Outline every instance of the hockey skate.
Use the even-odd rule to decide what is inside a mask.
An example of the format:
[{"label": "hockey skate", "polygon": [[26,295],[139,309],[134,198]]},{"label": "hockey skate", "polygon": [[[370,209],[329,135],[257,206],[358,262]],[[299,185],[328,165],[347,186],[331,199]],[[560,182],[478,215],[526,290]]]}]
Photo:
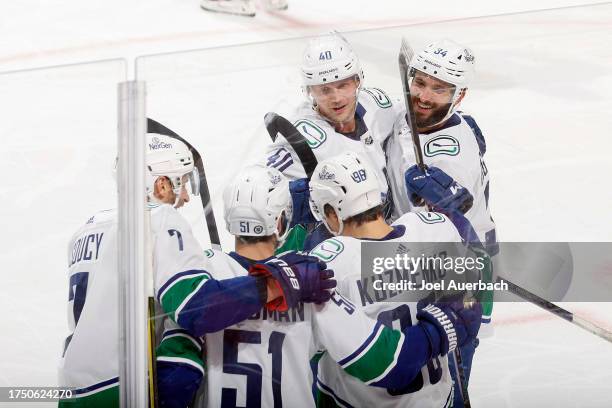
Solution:
[{"label": "hockey skate", "polygon": [[207,11],[236,15],[254,17],[256,13],[254,3],[253,5],[253,0],[201,0],[201,8]]}]

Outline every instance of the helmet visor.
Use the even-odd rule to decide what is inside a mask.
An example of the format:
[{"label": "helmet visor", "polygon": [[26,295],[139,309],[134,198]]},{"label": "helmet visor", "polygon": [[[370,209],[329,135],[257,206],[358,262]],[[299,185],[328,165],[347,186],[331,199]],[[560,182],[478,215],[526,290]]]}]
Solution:
[{"label": "helmet visor", "polygon": [[169,177],[170,181],[171,181],[173,190],[175,194],[179,195],[182,188],[189,186],[190,193],[195,196],[199,196],[200,184],[199,172],[195,166],[192,171],[181,176]]}]

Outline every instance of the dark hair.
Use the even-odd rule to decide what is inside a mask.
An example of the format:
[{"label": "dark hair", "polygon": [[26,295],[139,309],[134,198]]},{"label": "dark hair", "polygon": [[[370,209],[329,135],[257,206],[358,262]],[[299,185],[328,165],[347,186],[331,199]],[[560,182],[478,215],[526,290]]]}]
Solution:
[{"label": "dark hair", "polygon": [[268,242],[274,239],[275,237],[274,235],[270,235],[268,236],[236,236],[236,239],[240,240],[243,244],[254,244],[262,242]]},{"label": "dark hair", "polygon": [[[344,220],[344,224],[348,224],[350,223],[359,226],[365,223],[374,221],[383,216],[383,208],[382,204],[375,207],[369,209],[361,213],[355,215]],[[327,217],[333,210],[332,206],[326,203],[324,207],[324,212]]]}]

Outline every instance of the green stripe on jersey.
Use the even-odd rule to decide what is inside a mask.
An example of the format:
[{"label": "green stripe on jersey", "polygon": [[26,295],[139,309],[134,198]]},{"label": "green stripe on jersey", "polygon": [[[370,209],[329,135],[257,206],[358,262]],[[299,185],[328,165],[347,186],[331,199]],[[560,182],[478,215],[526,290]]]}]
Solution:
[{"label": "green stripe on jersey", "polygon": [[204,372],[204,368],[200,350],[196,344],[194,344],[194,340],[190,339],[187,335],[178,334],[163,339],[159,346],[156,348],[156,355],[158,360],[163,360],[164,358],[173,358],[186,359],[188,360],[200,368],[202,372]]},{"label": "green stripe on jersey", "polygon": [[370,346],[365,353],[361,354],[358,359],[343,368],[347,373],[359,379],[364,382],[371,382],[387,372],[391,368],[395,365],[398,352],[402,342],[402,334],[398,331],[382,326],[382,329],[378,337]]},{"label": "green stripe on jersey", "polygon": [[90,395],[83,397],[70,399],[60,400],[58,404],[58,408],[119,408],[120,405],[119,400],[119,386],[118,385]]},{"label": "green stripe on jersey", "polygon": [[186,300],[189,297],[199,289],[201,283],[205,280],[209,279],[209,275],[204,274],[191,277],[186,277],[177,281],[170,286],[161,297],[161,302],[164,312],[168,314],[176,324],[176,312]]}]

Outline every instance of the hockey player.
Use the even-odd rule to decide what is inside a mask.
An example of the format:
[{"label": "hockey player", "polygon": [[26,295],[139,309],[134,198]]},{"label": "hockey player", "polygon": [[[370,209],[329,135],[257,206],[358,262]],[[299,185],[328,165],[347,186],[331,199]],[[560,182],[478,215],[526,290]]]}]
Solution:
[{"label": "hockey player", "polygon": [[[300,305],[284,312],[258,312],[245,321],[224,330],[205,336],[207,376],[207,407],[239,406],[258,407],[313,407],[314,403],[310,386],[312,377],[309,359],[314,363],[323,355],[342,366],[341,370],[356,381],[383,388],[401,388],[410,383],[429,359],[446,353],[452,346],[455,332],[461,342],[468,337],[469,328],[453,315],[448,318],[446,332],[433,314],[421,313],[421,322],[401,332],[387,327],[366,316],[360,308],[343,296],[334,291],[330,302],[320,305]],[[288,192],[288,182],[277,170],[253,166],[244,170],[226,190],[224,196],[225,218],[228,229],[236,238],[236,251],[226,254],[215,251],[209,253],[210,270],[216,275],[228,278],[247,275],[249,268],[264,269],[281,265],[282,260],[291,260],[296,254],[289,252],[274,258],[274,251],[279,241],[277,237],[286,233],[286,220],[282,215],[290,215],[291,202]],[[380,204],[380,188],[377,199]],[[459,310],[461,316],[467,315]]]},{"label": "hockey player", "polygon": [[[272,270],[267,277],[244,276],[221,281],[213,279],[203,268],[205,257],[188,224],[173,206],[181,206],[190,199],[185,186],[190,184],[195,195],[197,186],[192,155],[183,142],[162,135],[148,134],[146,150],[146,182],[153,237],[153,266],[156,277],[156,296],[171,320],[170,325],[177,323],[188,330],[179,329],[165,335],[160,350],[160,361],[158,369],[160,402],[162,406],[186,406],[190,393],[196,390],[203,371],[200,357],[184,351],[184,343],[197,344],[196,336],[223,328],[247,318],[268,302],[286,302],[293,304],[312,296],[313,288],[323,280],[319,263],[302,260],[300,265],[291,267],[292,277],[279,270]],[[118,324],[117,212],[112,210],[97,213],[73,235],[68,248],[69,278],[68,319],[72,333],[66,339],[59,369],[59,385],[74,388],[75,399],[60,401],[60,406],[81,407],[118,407],[118,355],[119,341]],[[180,393],[176,393],[178,386],[184,386]],[[165,381],[170,375],[174,381]]]},{"label": "hockey player", "polygon": [[[472,225],[490,255],[495,255],[498,251],[495,227],[489,208],[489,175],[484,159],[486,148],[484,137],[474,118],[457,110],[474,75],[475,56],[469,48],[449,40],[442,40],[431,43],[413,57],[410,63],[409,80],[412,106],[414,110],[424,161],[428,169],[424,172],[417,167],[412,147],[406,149],[405,140],[410,138],[409,131],[406,126],[397,128],[394,137],[390,139],[387,151],[390,181],[393,191],[395,218],[409,211],[420,211],[426,203],[432,208],[463,212]],[[465,374],[469,378],[471,362],[478,339],[472,344],[467,344],[462,350]],[[483,323],[490,323],[492,309],[492,292],[483,299]]]},{"label": "hockey player", "polygon": [[[428,312],[434,309],[451,322],[458,335],[458,346],[474,340],[480,325],[481,311],[479,303],[472,309],[465,309],[462,303],[442,304],[420,308],[414,303],[398,302],[399,292],[384,291],[377,294],[369,293],[361,275],[361,244],[368,241],[405,242],[460,242],[461,238],[453,223],[444,215],[431,212],[409,213],[402,216],[393,225],[388,225],[383,218],[380,190],[371,165],[366,159],[351,152],[319,162],[310,182],[310,195],[312,211],[325,225],[334,236],[312,249],[311,254],[325,260],[330,268],[334,269],[338,284],[337,291],[345,298],[372,318],[388,326],[397,321],[403,329],[422,330],[428,335],[422,340],[413,339],[410,346],[415,354],[428,349],[423,366],[412,383],[400,388],[378,389],[366,386],[347,375],[337,363],[325,355],[319,361],[316,383],[319,406],[366,407],[447,407],[452,405],[453,396],[447,356],[456,347],[436,319]],[[411,322],[418,323],[411,327]]]},{"label": "hockey player", "polygon": [[[355,151],[367,156],[376,166],[376,177],[383,186],[382,193],[387,194],[386,168],[383,147],[384,142],[393,132],[394,124],[399,120],[403,121],[401,106],[394,102],[379,88],[364,88],[364,76],[357,56],[346,39],[338,33],[333,32],[310,40],[304,52],[301,69],[303,85],[303,92],[307,99],[288,119],[292,122],[307,141],[316,159],[320,161],[347,151]],[[308,208],[308,182],[304,168],[297,154],[288,142],[282,137],[278,137],[274,143],[269,146],[267,154],[267,165],[276,168],[292,180],[291,189],[294,205],[294,218],[292,224],[310,224],[315,222]]]},{"label": "hockey player", "polygon": [[[254,0],[201,0],[201,8],[207,11],[236,15],[254,17],[256,14],[256,10]],[[263,5],[270,11],[277,11],[286,10],[288,7],[288,0],[263,0]]]}]

